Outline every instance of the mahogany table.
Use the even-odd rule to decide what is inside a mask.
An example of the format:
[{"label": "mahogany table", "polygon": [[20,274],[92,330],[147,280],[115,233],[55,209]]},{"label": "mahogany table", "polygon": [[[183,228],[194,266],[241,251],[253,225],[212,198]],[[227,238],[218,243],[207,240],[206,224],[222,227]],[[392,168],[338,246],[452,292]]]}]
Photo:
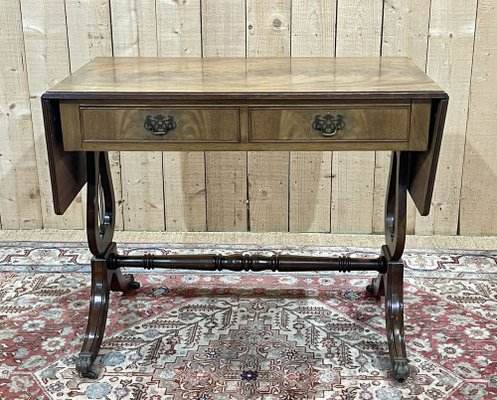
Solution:
[{"label": "mahogany table", "polygon": [[[126,291],[140,288],[132,275],[121,274],[120,267],[169,268],[212,270],[259,271],[269,269],[274,271],[361,270],[378,271],[378,276],[367,289],[372,294],[385,297],[387,338],[394,376],[400,382],[409,375],[405,344],[403,313],[403,254],[406,230],[406,194],[408,190],[420,214],[427,215],[429,211],[448,100],[448,95],[407,58],[273,58],[255,59],[231,58],[97,58],[46,92],[42,100],[55,212],[62,215],[87,181],[87,231],[89,247],[94,257],[91,262],[91,294],[88,324],[81,352],[76,363],[77,370],[84,377],[97,378],[93,365],[103,339],[109,301],[109,291]],[[123,256],[118,253],[113,238],[115,218],[114,197],[107,153],[108,150],[190,151],[345,150],[392,150],[385,212],[385,243],[378,258],[369,259],[292,256],[203,255],[163,256]]]}]

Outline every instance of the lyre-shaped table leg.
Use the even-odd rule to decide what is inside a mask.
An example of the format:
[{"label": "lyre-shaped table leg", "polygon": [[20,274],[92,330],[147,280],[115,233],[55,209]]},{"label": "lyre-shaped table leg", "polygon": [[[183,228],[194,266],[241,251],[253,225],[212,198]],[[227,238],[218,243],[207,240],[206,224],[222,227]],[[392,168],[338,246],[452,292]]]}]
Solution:
[{"label": "lyre-shaped table leg", "polygon": [[402,259],[405,244],[406,226],[406,199],[408,175],[408,152],[393,152],[391,162],[385,210],[385,234],[386,244],[381,249],[387,272],[379,274],[367,288],[369,292],[377,296],[385,296],[385,310],[387,338],[394,376],[397,381],[404,381],[409,376],[409,367],[407,363],[404,328],[404,320],[403,313],[404,309],[403,296],[403,275],[404,265]]},{"label": "lyre-shaped table leg", "polygon": [[111,257],[116,253],[116,245],[112,241],[115,222],[115,215],[114,196],[107,153],[89,152],[87,156],[88,171],[87,212],[87,233],[89,248],[94,256],[91,262],[91,292],[90,305],[87,328],[81,351],[76,363],[76,369],[82,376],[93,379],[97,378],[98,374],[92,366],[99,352],[104,334],[109,303],[109,291],[116,291],[125,292],[139,287],[139,283],[134,280],[132,275],[123,275],[119,269],[109,269]]},{"label": "lyre-shaped table leg", "polygon": [[109,300],[109,292],[107,263],[105,259],[94,257],[91,263],[92,276],[90,305],[87,328],[82,348],[76,363],[76,369],[82,376],[94,379],[98,376],[97,372],[91,367],[99,351],[104,334],[106,322]]}]

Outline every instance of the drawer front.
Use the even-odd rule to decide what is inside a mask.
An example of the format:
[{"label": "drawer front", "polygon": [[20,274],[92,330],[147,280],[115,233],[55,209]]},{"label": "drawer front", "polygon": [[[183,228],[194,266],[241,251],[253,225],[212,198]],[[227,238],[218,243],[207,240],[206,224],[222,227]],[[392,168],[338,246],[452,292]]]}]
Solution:
[{"label": "drawer front", "polygon": [[177,143],[186,142],[240,142],[239,121],[239,108],[197,108],[193,107],[183,108],[170,107],[166,108],[157,107],[96,107],[80,106],[80,114],[83,143],[88,142],[119,142],[123,143],[132,142],[173,142]]},{"label": "drawer front", "polygon": [[300,108],[250,108],[250,142],[324,142],[339,141],[348,142],[409,141],[410,104],[392,106],[388,105],[379,107],[361,105],[356,107],[352,106],[333,106],[329,108],[320,107]]}]

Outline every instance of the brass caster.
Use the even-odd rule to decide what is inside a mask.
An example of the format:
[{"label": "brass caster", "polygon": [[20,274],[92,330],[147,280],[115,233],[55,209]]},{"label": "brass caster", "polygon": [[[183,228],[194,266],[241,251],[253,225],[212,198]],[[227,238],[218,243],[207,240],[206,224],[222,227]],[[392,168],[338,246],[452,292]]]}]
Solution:
[{"label": "brass caster", "polygon": [[373,284],[369,284],[368,286],[367,284],[366,290],[368,293],[373,294],[374,294],[375,290],[375,285]]},{"label": "brass caster", "polygon": [[98,379],[98,374],[93,366],[92,366],[91,353],[87,352],[81,352],[76,362],[76,369],[81,376],[85,378],[92,379]]},{"label": "brass caster", "polygon": [[393,368],[394,378],[399,382],[403,382],[408,378],[410,370],[406,359],[396,359],[394,360],[393,361]]},{"label": "brass caster", "polygon": [[138,281],[132,281],[131,283],[130,281],[129,287],[130,289],[135,290],[139,289],[141,286],[140,282]]}]

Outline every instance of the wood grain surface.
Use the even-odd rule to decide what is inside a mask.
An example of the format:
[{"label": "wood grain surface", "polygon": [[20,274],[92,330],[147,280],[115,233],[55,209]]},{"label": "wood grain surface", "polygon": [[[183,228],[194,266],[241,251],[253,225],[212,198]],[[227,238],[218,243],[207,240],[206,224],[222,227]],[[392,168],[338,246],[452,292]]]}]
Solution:
[{"label": "wood grain surface", "polygon": [[267,94],[273,97],[279,93],[292,95],[296,93],[317,97],[329,95],[343,95],[358,96],[370,94],[377,96],[382,94],[432,97],[443,94],[441,88],[430,79],[414,64],[407,58],[383,58],[377,57],[361,58],[360,62],[355,58],[256,58],[146,58],[103,58],[96,58],[78,71],[46,92],[48,96],[68,98],[85,98],[104,93],[120,94],[154,95],[163,96],[167,94],[199,95],[208,94],[248,94],[259,95]]},{"label": "wood grain surface", "polygon": [[491,0],[479,0],[478,5],[478,18],[476,32],[468,114],[468,118],[462,175],[462,180],[460,214],[460,234],[482,236],[495,235],[497,231],[497,204],[495,184],[497,177],[496,147],[497,139],[497,114],[494,109],[497,102],[497,75],[493,71],[497,71],[497,31],[495,22],[497,18],[497,8],[495,2]]},{"label": "wood grain surface", "polygon": [[[85,107],[80,109],[83,129],[82,141],[123,141],[127,142],[138,141],[192,142],[240,142],[239,125],[239,110],[235,108],[209,108],[197,109],[193,107],[189,108],[164,108],[158,107],[138,108],[132,107],[122,108]],[[155,121],[161,118],[171,117],[177,127],[165,134],[154,134],[152,130],[146,130],[145,123],[148,117]]]},{"label": "wood grain surface", "polygon": [[[257,75],[260,86],[251,86],[249,90],[237,92],[240,98],[232,98],[233,93],[216,92],[224,106],[195,106],[196,102],[206,101],[203,95],[212,96],[212,92],[191,90],[187,82],[196,80],[198,72],[184,73],[184,92],[154,92],[159,100],[174,102],[177,96],[180,106],[141,105],[150,92],[130,93],[136,95],[137,105],[127,98],[122,106],[115,92],[86,92],[82,103],[78,103],[78,92],[48,92],[48,96],[59,93],[66,150],[241,150],[310,150],[319,142],[318,150],[426,150],[429,139],[428,123],[430,112],[430,99],[422,100],[426,95],[435,100],[446,95],[439,91],[409,91],[410,76],[405,77],[408,86],[394,85],[391,79],[382,78],[378,92],[357,91],[356,85],[346,73],[344,78],[336,74],[335,81],[341,84],[341,89],[334,92],[315,92],[315,82],[323,82],[325,77],[315,74],[311,82],[305,82],[304,92],[286,92],[288,105],[263,107],[263,101],[250,95],[264,93],[267,89],[266,82],[273,77],[266,69],[267,76]],[[207,223],[220,219],[223,226],[231,220],[231,229],[236,229],[248,215],[243,211],[246,200],[235,198],[233,203],[220,202],[212,203],[211,213],[207,208]],[[233,170],[223,164],[205,180],[214,179],[216,191],[225,190],[227,181],[233,180],[236,194],[237,171],[245,176],[247,165],[242,154],[228,154],[225,161],[237,164]],[[333,138],[326,137],[313,125],[313,121],[326,116],[343,118],[343,125]],[[145,123],[150,119],[156,120],[167,117],[171,122],[170,132],[157,135]],[[302,95],[315,96],[318,100],[320,94],[335,96],[328,105],[314,106],[310,103],[304,108],[306,100]],[[145,72],[129,74],[127,86],[131,87],[148,78],[146,63],[142,62]],[[218,70],[225,71],[236,58],[215,59]],[[346,169],[353,181],[368,167],[366,162],[361,168]],[[301,81],[300,71],[292,69],[287,72],[287,81]],[[222,153],[208,154],[206,165],[223,159]],[[369,162],[370,157],[361,155],[342,157],[344,161],[358,159]],[[431,198],[433,181],[427,179],[430,183],[427,190],[420,195],[424,199]],[[278,100],[282,93],[267,92],[263,99]],[[425,215],[426,201],[422,204],[414,198],[420,212]],[[420,71],[406,59],[401,59],[410,65],[413,76]],[[316,65],[316,59],[303,59],[309,66]],[[359,179],[355,186],[368,185],[366,179]],[[160,59],[175,66],[178,59]],[[349,226],[361,231],[362,221]],[[376,58],[376,65],[381,69],[384,59]],[[351,103],[350,94],[357,96],[357,104]],[[392,98],[390,103],[383,97],[389,91]],[[277,59],[264,58],[260,65]],[[428,166],[429,178],[433,176],[434,169]],[[234,219],[225,211],[227,206],[233,213]],[[234,87],[242,87],[243,83],[232,82]],[[322,59],[340,65],[335,59]],[[271,145],[258,148],[257,143]],[[423,73],[425,83],[431,81]],[[148,59],[151,65],[158,59]],[[348,84],[353,89],[343,91]],[[364,73],[362,79],[372,78]],[[434,160],[438,158],[437,144]],[[350,193],[342,194],[344,201]],[[371,59],[366,59],[365,63],[373,63]],[[206,59],[190,59],[202,62]],[[373,225],[371,221],[363,226]],[[96,93],[102,95],[94,99]],[[213,223],[211,229],[217,229]],[[184,66],[192,63],[183,62]]]},{"label": "wood grain surface", "polygon": [[[64,148],[68,151],[93,150],[166,150],[203,151],[298,150],[404,150],[422,151],[427,149],[429,137],[429,124],[431,105],[430,100],[400,101],[363,100],[359,103],[335,100],[327,104],[298,106],[291,103],[269,106],[250,106],[234,101],[231,106],[212,106],[187,105],[179,106],[132,103],[112,106],[110,102],[81,105],[75,101],[60,103]],[[313,125],[315,117],[340,117],[344,125],[332,136],[326,136]],[[144,124],[147,119],[156,120],[170,118],[175,127],[166,133],[155,132]],[[275,153],[268,154],[270,164],[279,155]]]},{"label": "wood grain surface", "polygon": [[[274,141],[297,142],[346,140],[353,141],[363,141],[384,140],[407,141],[409,136],[410,105],[398,106],[366,107],[354,106],[348,107],[332,106],[328,108],[310,108],[306,109],[298,108],[250,108],[250,142],[269,142]],[[344,124],[343,129],[338,130],[335,135],[328,137],[322,135],[320,131],[313,128],[312,124],[316,116],[323,117],[327,115],[334,117],[340,116]],[[420,150],[424,149],[422,145]]]}]

